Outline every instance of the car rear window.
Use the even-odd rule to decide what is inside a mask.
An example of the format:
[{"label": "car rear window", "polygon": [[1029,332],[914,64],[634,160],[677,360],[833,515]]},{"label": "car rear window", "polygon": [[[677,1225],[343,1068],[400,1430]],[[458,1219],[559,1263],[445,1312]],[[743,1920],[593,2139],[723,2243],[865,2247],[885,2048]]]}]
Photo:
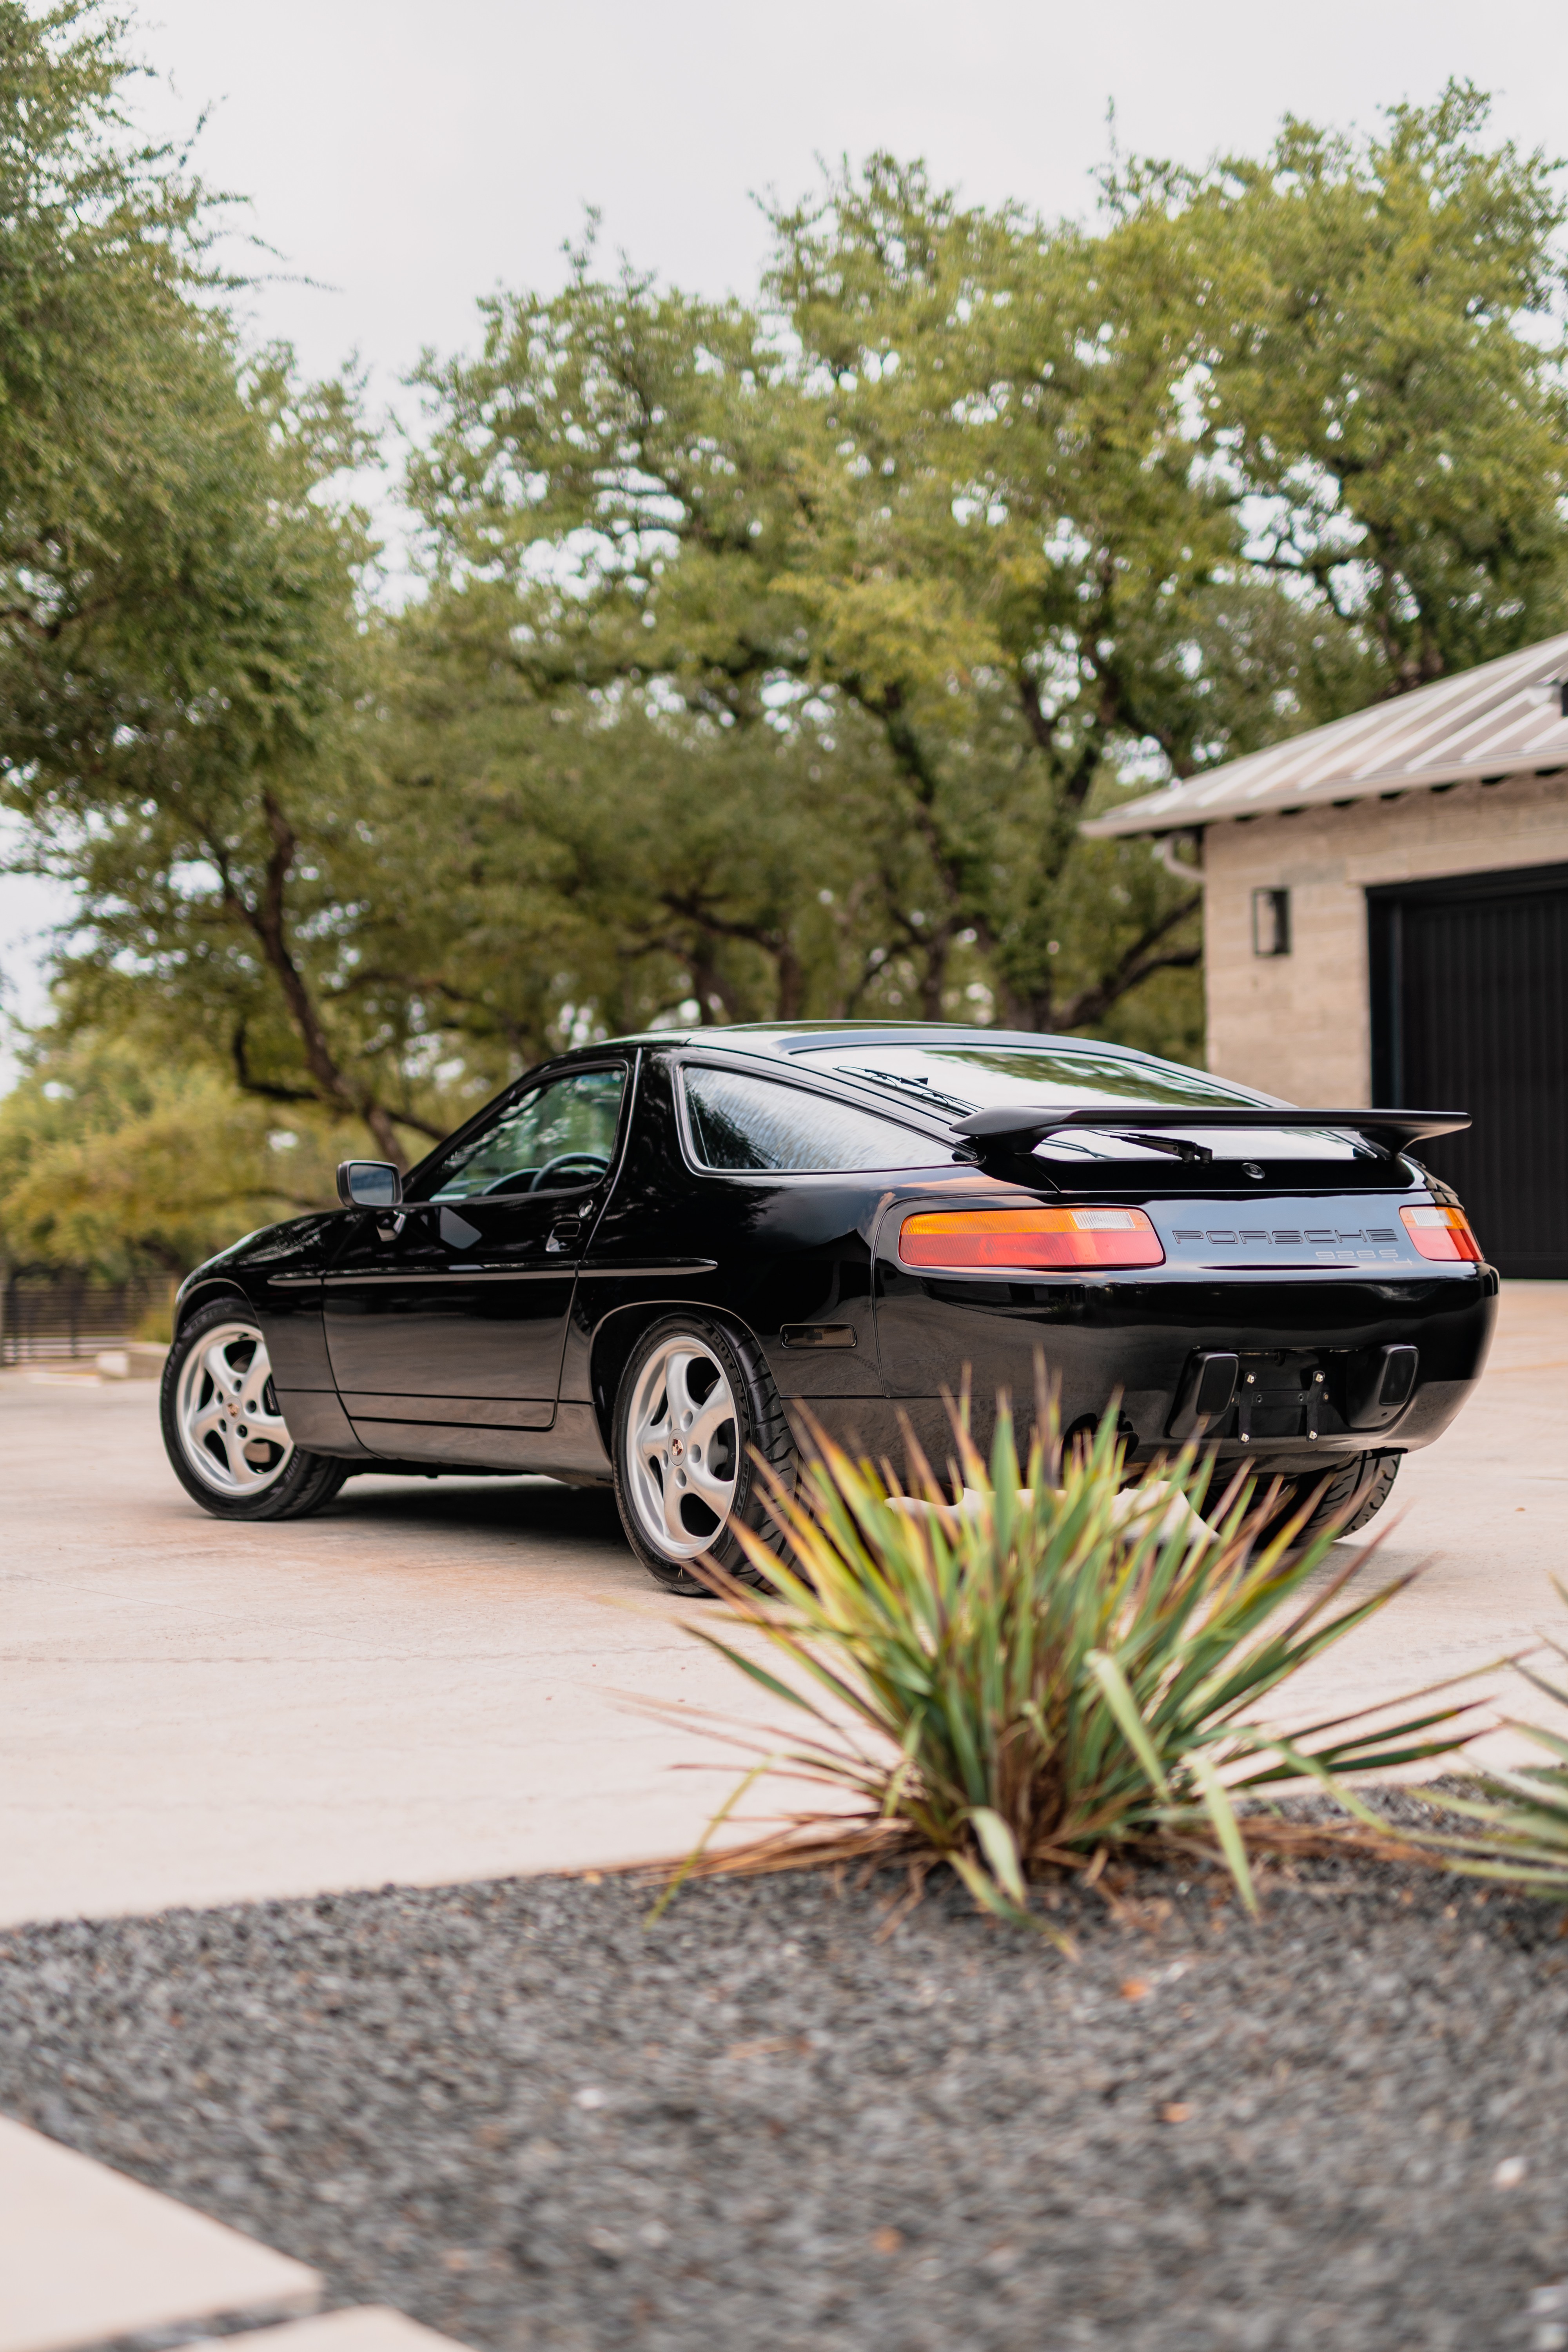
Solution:
[{"label": "car rear window", "polygon": [[952,1148],[900,1124],[800,1087],[706,1066],[688,1066],[681,1074],[691,1133],[700,1164],[719,1171],[839,1172],[951,1164],[957,1155]]},{"label": "car rear window", "polygon": [[[885,1089],[889,1097],[929,1104],[935,1115],[949,1118],[1019,1103],[1069,1108],[1135,1104],[1194,1108],[1193,1127],[1180,1130],[1223,1160],[1272,1158],[1349,1160],[1359,1155],[1355,1142],[1331,1130],[1270,1129],[1267,1119],[1269,1098],[1182,1065],[1097,1046],[1022,1045],[955,1041],[952,1045],[930,1043],[809,1047],[804,1052],[847,1078]],[[1081,1130],[1072,1135],[1047,1138],[1037,1155],[1048,1160],[1151,1159],[1162,1156],[1128,1137]],[[1201,1114],[1205,1108],[1251,1108],[1260,1110],[1258,1129],[1204,1129]]]},{"label": "car rear window", "polygon": [[1017,1100],[1079,1107],[1100,1100],[1233,1108],[1265,1102],[1268,1098],[1180,1065],[1107,1051],[975,1045],[894,1045],[847,1050],[841,1045],[831,1050],[831,1066],[847,1076],[885,1078],[892,1083],[944,1095],[968,1111],[1004,1106]]}]

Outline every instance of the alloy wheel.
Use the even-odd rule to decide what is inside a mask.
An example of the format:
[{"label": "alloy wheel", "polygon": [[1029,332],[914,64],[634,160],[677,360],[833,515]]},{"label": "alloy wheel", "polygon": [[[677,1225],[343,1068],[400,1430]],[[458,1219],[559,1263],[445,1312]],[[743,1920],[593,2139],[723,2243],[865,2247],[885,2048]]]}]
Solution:
[{"label": "alloy wheel", "polygon": [[276,1484],[294,1454],[294,1444],[279,1408],[266,1343],[257,1327],[237,1321],[217,1325],[203,1335],[180,1370],[175,1400],[175,1421],[182,1449],[191,1468],[212,1490],[227,1496],[255,1496]]},{"label": "alloy wheel", "polygon": [[733,1509],[741,1463],[738,1412],[729,1378],[710,1348],[693,1335],[674,1334],[641,1366],[630,1402],[626,1453],[632,1506],[646,1541],[668,1559],[690,1559],[709,1550]]}]

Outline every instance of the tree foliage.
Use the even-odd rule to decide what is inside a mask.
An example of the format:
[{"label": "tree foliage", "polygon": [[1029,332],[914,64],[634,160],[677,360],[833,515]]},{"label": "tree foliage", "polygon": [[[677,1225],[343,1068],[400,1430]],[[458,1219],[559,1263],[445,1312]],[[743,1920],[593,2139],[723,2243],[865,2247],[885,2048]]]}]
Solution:
[{"label": "tree foliage", "polygon": [[[1086,1024],[1152,971],[1197,953],[1174,933],[1193,901],[1146,870],[1116,898],[1102,891],[1095,936],[1067,989],[1055,960],[1092,862],[1075,858],[1076,824],[1113,750],[1164,731],[1180,759],[1190,731],[1121,647],[1163,587],[1185,594],[1224,551],[1224,514],[1191,474],[1171,371],[1153,364],[1131,288],[1119,351],[1096,339],[1105,310],[1079,235],[1044,236],[1015,216],[969,214],[883,158],[809,211],[780,215],[767,309],[696,302],[630,274],[601,280],[584,252],[563,295],[495,299],[480,360],[426,369],[437,425],[413,484],[441,566],[434,598],[451,641],[543,702],[639,703],[685,740],[719,750],[752,740],[773,747],[782,786],[757,825],[813,816],[823,867],[799,873],[798,898],[839,885],[833,832],[853,812],[858,972],[833,959],[813,974],[775,953],[777,998],[791,1010],[892,1003],[940,1019],[966,961],[1004,1017],[1036,1026]],[[721,958],[731,910],[710,897],[691,916]]]},{"label": "tree foliage", "polygon": [[178,421],[194,320],[193,298],[216,289],[205,258],[203,197],[167,150],[137,145],[129,136],[121,97],[127,75],[121,23],[73,0],[34,12],[20,0],[0,0],[0,641],[12,671],[71,628],[86,604],[110,593],[119,565],[136,560],[135,531],[176,506],[185,485]]},{"label": "tree foliage", "polygon": [[1568,399],[1563,375],[1563,189],[1544,156],[1483,143],[1489,102],[1468,85],[1451,85],[1434,106],[1390,109],[1385,134],[1363,143],[1290,120],[1263,163],[1233,159],[1202,176],[1147,169],[1128,175],[1114,197],[1131,221],[1169,209],[1191,247],[1194,282],[1223,293],[1204,363],[1210,432],[1235,482],[1249,494],[1247,560],[1336,626],[1366,665],[1358,699],[1378,699],[1510,651],[1563,625],[1568,465]]},{"label": "tree foliage", "polygon": [[20,1265],[90,1267],[115,1280],[153,1267],[180,1273],[245,1230],[314,1203],[331,1179],[322,1161],[330,1139],[282,1127],[210,1065],[166,1066],[149,1056],[139,1038],[84,1035],[42,1043],[18,1085],[0,1103],[0,1258]]},{"label": "tree foliage", "polygon": [[167,152],[138,150],[123,121],[124,28],[82,0],[39,13],[0,0],[0,797],[23,820],[26,860],[74,884],[80,913],[60,959],[63,1028],[208,1071],[224,1098],[320,1131],[352,1121],[402,1160],[483,1090],[568,1041],[670,1021],[862,1014],[962,1018],[1112,1034],[1197,1059],[1197,897],[1142,845],[1085,841],[1083,814],[1545,633],[1568,604],[1558,183],[1545,161],[1489,142],[1484,100],[1459,88],[1361,142],[1291,121],[1263,158],[1115,167],[1088,225],[963,204],[915,165],[880,155],[772,215],[773,257],[754,300],[703,301],[582,247],[559,290],[490,297],[479,354],[422,363],[429,418],[406,480],[427,563],[423,593],[395,613],[379,604],[366,525],[338,487],[373,449],[352,383],[300,384],[287,353],[246,352],[210,262],[212,203]]},{"label": "tree foliage", "polygon": [[348,386],[299,387],[285,352],[243,355],[205,260],[212,207],[167,153],[129,145],[117,97],[127,73],[121,24],[79,4],[37,16],[0,4],[0,176],[7,182],[0,350],[0,746],[6,803],[26,821],[27,862],[76,886],[85,922],[61,969],[69,1017],[100,1025],[163,1003],[172,1033],[224,1055],[245,1089],[365,1119],[387,1149],[397,1147],[386,1104],[403,1090],[406,1011],[330,1003],[343,988],[344,889],[364,889],[375,859],[366,837],[353,719],[368,661],[355,578],[367,552],[358,518],[324,501],[321,488],[366,447]]},{"label": "tree foliage", "polygon": [[[1108,176],[1104,218],[1092,229],[964,206],[886,155],[773,217],[774,256],[758,304],[701,302],[580,252],[563,292],[493,297],[479,358],[425,364],[433,429],[411,485],[431,538],[435,580],[421,623],[494,698],[581,723],[639,708],[699,784],[710,752],[741,772],[742,742],[771,749],[778,785],[747,814],[758,859],[712,863],[685,901],[691,994],[727,1012],[737,937],[805,937],[811,898],[843,906],[842,819],[854,846],[853,951],[770,954],[776,1010],[956,1012],[979,996],[1005,1022],[1049,1029],[1126,1023],[1152,977],[1195,962],[1194,898],[1135,847],[1093,852],[1077,824],[1127,782],[1197,770],[1539,635],[1564,612],[1563,406],[1556,334],[1562,200],[1545,161],[1485,143],[1485,101],[1456,88],[1429,109],[1395,109],[1385,136],[1361,144],[1290,121],[1268,156],[1198,173],[1147,163]],[[753,873],[804,827],[816,838],[786,921],[742,907]],[[464,760],[461,728],[430,756]]]}]

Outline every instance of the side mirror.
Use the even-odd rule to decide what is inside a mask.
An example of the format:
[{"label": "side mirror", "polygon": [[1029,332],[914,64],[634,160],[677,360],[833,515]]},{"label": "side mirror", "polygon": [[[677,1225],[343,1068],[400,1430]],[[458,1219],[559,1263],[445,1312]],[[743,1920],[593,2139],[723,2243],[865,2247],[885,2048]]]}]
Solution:
[{"label": "side mirror", "polygon": [[337,1195],[343,1204],[383,1210],[396,1208],[402,1198],[402,1176],[394,1164],[371,1160],[351,1160],[339,1163],[336,1172]]}]

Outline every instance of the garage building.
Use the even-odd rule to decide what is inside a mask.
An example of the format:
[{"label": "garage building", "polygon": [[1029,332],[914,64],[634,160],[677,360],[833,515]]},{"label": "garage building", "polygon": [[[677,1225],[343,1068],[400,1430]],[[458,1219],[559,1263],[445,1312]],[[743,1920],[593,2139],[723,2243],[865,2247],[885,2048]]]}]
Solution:
[{"label": "garage building", "polygon": [[1493,1264],[1511,1276],[1568,1278],[1568,634],[1174,784],[1089,824],[1093,835],[1159,836],[1168,863],[1191,868],[1205,888],[1207,1059],[1214,1072],[1305,1105],[1459,1108],[1474,1114],[1472,1132],[1428,1146],[1426,1157],[1459,1189]]}]

